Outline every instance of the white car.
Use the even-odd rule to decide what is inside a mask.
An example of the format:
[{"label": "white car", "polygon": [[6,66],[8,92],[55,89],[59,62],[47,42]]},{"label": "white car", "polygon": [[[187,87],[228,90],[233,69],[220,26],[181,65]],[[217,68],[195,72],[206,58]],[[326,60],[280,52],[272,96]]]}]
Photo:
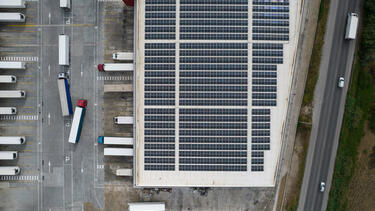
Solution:
[{"label": "white car", "polygon": [[324,192],[325,190],[325,182],[321,182],[320,185],[320,192]]},{"label": "white car", "polygon": [[343,88],[344,86],[344,78],[342,77],[340,77],[338,81],[338,86],[339,88]]}]

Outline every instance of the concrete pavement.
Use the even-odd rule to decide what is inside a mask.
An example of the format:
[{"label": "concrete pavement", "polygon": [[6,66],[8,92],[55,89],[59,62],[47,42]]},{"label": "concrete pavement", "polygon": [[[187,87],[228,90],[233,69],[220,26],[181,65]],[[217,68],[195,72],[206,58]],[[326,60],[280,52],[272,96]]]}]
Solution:
[{"label": "concrete pavement", "polygon": [[[98,1],[82,1],[72,1],[71,10],[66,11],[60,8],[58,1],[39,1],[41,9],[41,34],[42,38],[41,59],[42,84],[43,110],[42,115],[44,120],[41,126],[42,134],[42,158],[44,162],[41,173],[44,179],[41,185],[41,210],[46,210],[54,208],[62,208],[66,210],[81,210],[86,203],[90,203],[97,208],[104,208],[104,198],[103,185],[98,182],[103,181],[98,173],[100,164],[98,160],[96,138],[100,131],[101,125],[98,107],[101,103],[99,97],[101,82],[97,80],[97,71],[95,67],[98,59],[97,47],[99,47],[97,11],[99,5]],[[57,76],[58,72],[68,72],[70,77],[70,87],[73,107],[75,107],[78,99],[88,99],[87,110],[79,143],[75,144],[68,143],[67,139],[69,135],[72,117],[62,117],[57,88]],[[58,34],[67,34],[70,38],[70,66],[58,66]]]}]

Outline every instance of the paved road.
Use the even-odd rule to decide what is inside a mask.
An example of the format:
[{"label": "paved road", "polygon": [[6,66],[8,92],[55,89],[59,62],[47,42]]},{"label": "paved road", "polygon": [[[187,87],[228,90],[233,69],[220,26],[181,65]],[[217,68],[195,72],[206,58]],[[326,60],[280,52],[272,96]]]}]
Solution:
[{"label": "paved road", "polygon": [[[355,41],[349,41],[344,39],[347,16],[348,12],[355,12],[359,13],[361,0],[331,0],[330,16],[329,17],[327,31],[325,38],[326,43],[323,50],[323,58],[320,70],[321,75],[319,80],[322,81],[323,88],[320,96],[321,104],[318,103],[320,108],[315,109],[314,114],[317,110],[318,124],[313,124],[312,134],[311,136],[307,161],[298,210],[311,211],[325,210],[326,208],[332,175],[333,171],[342,119],[345,106],[345,100],[349,82],[355,46]],[[345,89],[337,88],[337,81],[340,76],[345,77]],[[321,180],[327,183],[326,190],[323,194],[319,190]],[[324,58],[325,55],[329,56]]]}]

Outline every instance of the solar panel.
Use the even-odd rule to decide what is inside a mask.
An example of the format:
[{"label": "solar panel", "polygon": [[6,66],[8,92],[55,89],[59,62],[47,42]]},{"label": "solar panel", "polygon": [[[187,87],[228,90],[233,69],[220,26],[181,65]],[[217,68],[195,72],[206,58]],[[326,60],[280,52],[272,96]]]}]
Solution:
[{"label": "solar panel", "polygon": [[[289,41],[289,0],[230,0],[145,0],[144,15],[145,24],[144,31],[145,40],[144,51],[144,77],[142,90],[144,101],[144,169],[151,171],[174,171],[176,167],[181,171],[264,171],[264,152],[270,150],[271,134],[271,107],[277,106],[278,65],[284,62],[284,44]],[[178,152],[179,166],[175,165],[175,156]],[[248,152],[252,158],[248,160]]]}]

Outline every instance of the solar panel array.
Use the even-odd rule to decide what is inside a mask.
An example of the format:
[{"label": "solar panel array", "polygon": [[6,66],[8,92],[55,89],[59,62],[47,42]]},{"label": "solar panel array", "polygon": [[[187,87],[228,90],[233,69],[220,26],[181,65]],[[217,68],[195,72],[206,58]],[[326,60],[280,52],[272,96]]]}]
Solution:
[{"label": "solar panel array", "polygon": [[[289,0],[252,0],[252,34],[248,28],[248,0],[179,0],[179,8],[176,8],[176,0],[145,0],[145,27],[144,66],[144,103],[145,107],[144,124],[144,156],[145,170],[175,171],[176,161],[174,156],[178,157],[178,171],[264,171],[264,151],[270,150],[271,134],[271,107],[277,105],[277,65],[283,63],[283,43],[267,43],[267,40],[278,41],[285,41],[289,39]],[[251,162],[247,159],[251,142]],[[249,39],[255,41],[249,45]],[[251,85],[251,97],[248,91]],[[251,135],[247,129],[251,127]],[[175,32],[179,29],[178,36]],[[176,30],[176,20],[178,25]]]},{"label": "solar panel array", "polygon": [[176,0],[145,0],[145,40],[174,40],[176,37]]},{"label": "solar panel array", "polygon": [[253,0],[253,10],[252,17],[253,21],[252,34],[252,40],[257,40],[286,41],[289,40],[289,0]]}]

